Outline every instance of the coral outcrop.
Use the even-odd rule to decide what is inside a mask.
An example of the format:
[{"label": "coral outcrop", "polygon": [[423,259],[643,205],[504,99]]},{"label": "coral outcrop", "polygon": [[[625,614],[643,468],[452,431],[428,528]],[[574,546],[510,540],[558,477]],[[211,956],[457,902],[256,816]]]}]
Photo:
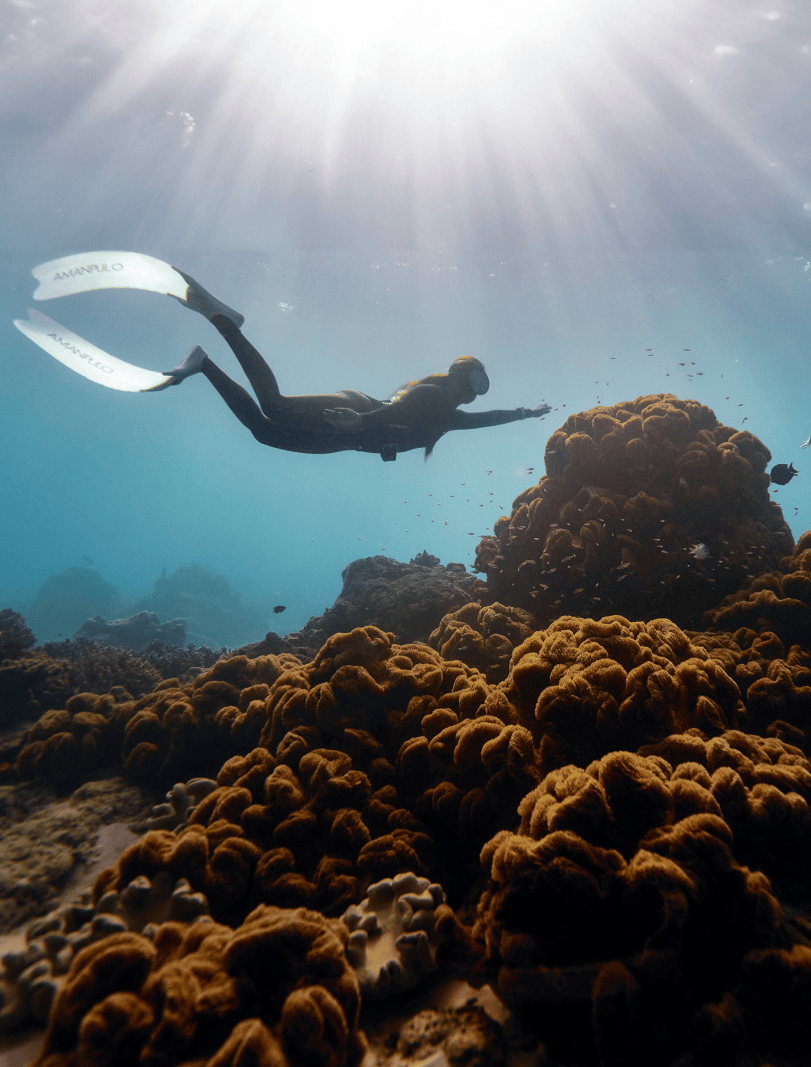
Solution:
[{"label": "coral outcrop", "polygon": [[635,623],[617,615],[597,620],[563,616],[519,645],[513,654],[509,678],[502,689],[514,709],[517,721],[531,731],[545,770],[571,762],[587,762],[616,749],[635,749],[671,734],[695,728],[712,735],[743,724],[747,715],[738,687],[721,662],[667,618]]},{"label": "coral outcrop", "polygon": [[481,583],[472,575],[467,574],[462,564],[441,565],[438,558],[423,551],[406,564],[383,556],[369,557],[352,561],[342,572],[343,588],[332,607],[327,609],[323,615],[313,617],[299,634],[289,635],[290,639],[299,638],[316,651],[332,634],[347,632],[357,627],[372,625],[393,633],[398,642],[426,641],[444,615],[474,599],[474,592]]},{"label": "coral outcrop", "polygon": [[365,898],[359,906],[353,905],[340,917],[350,932],[346,953],[358,976],[361,995],[369,999],[379,999],[414,988],[425,973],[436,971],[438,950],[452,923],[452,914],[446,904],[444,892],[439,885],[407,872],[371,885]]},{"label": "coral outcrop", "polygon": [[128,618],[107,621],[98,614],[85,621],[76,632],[75,638],[96,641],[104,645],[129,648],[135,651],[141,651],[154,641],[181,647],[185,644],[186,634],[186,620],[181,618],[161,622],[154,612],[141,611]]},{"label": "coral outcrop", "polygon": [[[155,580],[153,591],[128,606],[129,613],[153,613],[163,620],[185,619],[188,639],[198,645],[209,647],[234,646],[242,644],[254,634],[266,628],[270,610],[266,611],[255,605],[244,604],[224,576],[213,573],[199,564],[195,563],[179,567],[167,575],[166,570]],[[172,644],[182,644],[187,638],[165,637],[155,633],[154,637]]]},{"label": "coral outcrop", "polygon": [[516,498],[510,515],[497,519],[493,536],[484,537],[477,548],[475,569],[487,576],[487,598],[526,608],[544,625],[560,614],[623,614],[636,620],[665,615],[681,626],[700,627],[703,613],[738,588],[748,576],[773,569],[792,548],[793,539],[778,506],[769,498],[768,449],[753,434],[721,425],[709,407],[668,394],[654,394],[572,415],[548,440],[545,455],[546,475]]},{"label": "coral outcrop", "polygon": [[514,647],[530,636],[536,628],[533,616],[527,611],[495,602],[484,607],[470,603],[444,617],[437,628],[430,634],[429,643],[446,659],[459,659],[480,671],[489,682],[502,681],[507,676]]}]

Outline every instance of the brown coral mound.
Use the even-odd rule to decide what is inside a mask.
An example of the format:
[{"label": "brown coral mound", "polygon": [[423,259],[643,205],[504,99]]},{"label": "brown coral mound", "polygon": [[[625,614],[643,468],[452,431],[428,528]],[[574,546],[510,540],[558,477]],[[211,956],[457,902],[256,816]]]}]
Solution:
[{"label": "brown coral mound", "polygon": [[737,591],[728,596],[715,608],[707,613],[706,620],[712,628],[728,631],[744,628],[759,632],[769,630],[787,645],[799,644],[806,649],[811,648],[811,531],[807,531],[800,538],[791,554],[764,571]]},{"label": "brown coral mound", "polygon": [[[549,439],[545,455],[547,474],[515,500],[510,516],[498,519],[493,534],[478,545],[475,569],[487,575],[487,597],[529,609],[542,623],[553,619],[561,609],[574,613],[621,613],[637,620],[666,615],[680,625],[699,627],[703,612],[740,586],[749,574],[772,570],[794,542],[778,506],[769,500],[766,467],[771,454],[753,434],[721,425],[709,407],[668,394],[657,394],[572,415]],[[689,551],[697,542],[707,546],[709,557],[697,560]]]},{"label": "brown coral mound", "polygon": [[43,1052],[36,1067],[127,1067],[138,1064],[206,1063],[211,1067],[258,1064],[282,1067],[355,1065],[366,1050],[366,1041],[358,1028],[360,998],[357,980],[343,953],[349,932],[343,924],[302,908],[290,910],[262,906],[254,910],[237,930],[210,922],[166,923],[157,928],[153,941],[136,933],[118,933],[79,952],[56,1003]]},{"label": "brown coral mound", "polygon": [[[501,831],[484,847],[480,859],[491,880],[479,902],[475,933],[483,955],[483,974],[513,1008],[530,1011],[560,1055],[583,1054],[576,1033],[592,1034],[602,1063],[629,1063],[644,1049],[649,1062],[668,1062],[697,1013],[747,982],[746,967],[752,953],[783,949],[799,936],[791,929],[764,869],[808,887],[809,763],[787,746],[734,732],[705,743],[695,734],[672,737],[647,756],[617,751],[583,769],[571,765],[551,773],[520,803],[520,832]],[[746,861],[756,861],[762,870],[750,870]]]},{"label": "brown coral mound", "polygon": [[[29,732],[17,759],[17,769],[21,775],[46,777],[64,788],[101,768],[123,764],[131,778],[146,782],[163,781],[168,775],[199,774],[218,768],[224,756],[237,750],[236,741],[245,737],[257,741],[265,720],[249,716],[249,726],[241,732],[233,729],[232,719],[248,714],[258,697],[266,696],[272,683],[297,659],[289,655],[260,657],[251,661],[242,655],[219,661],[188,684],[181,684],[177,678],[160,681],[138,700],[122,686],[113,686],[109,693],[81,692],[69,698],[64,706],[44,713]],[[101,649],[119,656],[121,650]],[[228,709],[224,719],[219,712]]]},{"label": "brown coral mound", "polygon": [[[259,740],[259,747],[225,761],[215,788],[196,806],[187,824],[174,832],[155,830],[144,836],[96,883],[95,896],[121,889],[137,877],[165,870],[175,879],[182,876],[207,897],[216,920],[236,922],[250,904],[305,905],[337,916],[373,882],[409,870],[465,892],[467,875],[484,841],[495,831],[514,824],[517,803],[540,779],[530,731],[500,716],[514,714],[508,702],[474,670],[457,661],[446,661],[425,645],[393,645],[390,634],[368,627],[331,638],[311,663],[284,670],[270,686],[245,686],[236,704],[219,708],[215,722],[238,739]],[[135,716],[127,729],[141,728]],[[157,714],[148,721],[156,729]]]},{"label": "brown coral mound", "polygon": [[738,687],[720,661],[666,618],[637,623],[616,615],[596,620],[565,616],[525,640],[513,653],[510,676],[501,689],[514,710],[515,720],[532,732],[545,771],[569,762],[585,763],[618,748],[634,750],[670,734],[695,727],[711,735],[743,724],[746,715]]}]

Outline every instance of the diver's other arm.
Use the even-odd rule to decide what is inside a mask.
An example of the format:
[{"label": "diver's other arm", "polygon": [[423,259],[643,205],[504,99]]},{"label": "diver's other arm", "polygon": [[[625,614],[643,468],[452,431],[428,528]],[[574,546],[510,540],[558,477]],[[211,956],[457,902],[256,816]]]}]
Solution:
[{"label": "diver's other arm", "polygon": [[543,403],[531,409],[525,408],[510,409],[506,410],[500,409],[481,412],[472,412],[457,410],[451,424],[448,428],[452,430],[461,429],[474,429],[502,425],[530,418],[538,418],[548,413],[551,409],[548,404]]}]

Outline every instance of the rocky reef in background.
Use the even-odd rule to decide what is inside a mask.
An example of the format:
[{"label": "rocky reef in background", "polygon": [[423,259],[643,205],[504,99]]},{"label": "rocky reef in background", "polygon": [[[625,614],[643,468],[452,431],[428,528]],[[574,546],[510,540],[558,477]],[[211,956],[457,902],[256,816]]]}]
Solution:
[{"label": "rocky reef in background", "polygon": [[[420,915],[382,959],[392,983],[414,961],[492,989],[538,1035],[538,1063],[704,1067],[805,1063],[811,1056],[807,1019],[811,993],[811,530],[795,545],[763,478],[769,451],[755,438],[721,426],[702,405],[657,395],[573,416],[549,440],[546,474],[482,542],[477,558],[487,584],[428,557],[400,565],[379,556],[349,565],[337,605],[274,651],[262,644],[134,694],[122,682],[53,703],[0,751],[5,783],[44,781],[66,793],[107,773],[156,791],[174,785],[146,833],[100,874],[87,901],[35,923],[25,953],[6,962],[4,999],[22,1017],[49,1020],[41,1067],[76,1067],[84,1063],[357,1065],[365,1049],[362,947],[376,935],[375,916],[360,930],[359,905],[408,873],[420,891],[403,894],[405,916]],[[38,652],[27,647],[23,620],[8,618],[10,658],[0,668],[0,692]],[[699,540],[710,552],[702,561],[689,554]]]},{"label": "rocky reef in background", "polygon": [[[94,569],[73,567],[50,577],[41,585],[33,604],[25,613],[27,622],[40,641],[62,638],[88,638],[141,651],[150,641],[157,640],[182,647],[187,641],[199,646],[222,648],[242,644],[249,636],[265,629],[272,612],[255,604],[244,604],[225,577],[194,563],[157,576],[152,592],[138,599],[125,598]],[[152,629],[143,621],[154,615]],[[140,619],[141,625],[131,622],[133,617]],[[128,622],[132,632],[126,635]]]}]

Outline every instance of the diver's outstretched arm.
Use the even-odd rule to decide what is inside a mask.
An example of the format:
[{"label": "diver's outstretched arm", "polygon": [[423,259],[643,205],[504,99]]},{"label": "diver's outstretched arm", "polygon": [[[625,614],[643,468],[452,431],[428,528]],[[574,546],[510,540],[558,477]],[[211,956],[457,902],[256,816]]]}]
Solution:
[{"label": "diver's outstretched arm", "polygon": [[506,424],[530,418],[538,418],[548,413],[551,409],[547,404],[541,404],[532,409],[522,408],[505,410],[499,409],[481,412],[470,412],[457,409],[448,430],[469,429],[475,429]]}]

